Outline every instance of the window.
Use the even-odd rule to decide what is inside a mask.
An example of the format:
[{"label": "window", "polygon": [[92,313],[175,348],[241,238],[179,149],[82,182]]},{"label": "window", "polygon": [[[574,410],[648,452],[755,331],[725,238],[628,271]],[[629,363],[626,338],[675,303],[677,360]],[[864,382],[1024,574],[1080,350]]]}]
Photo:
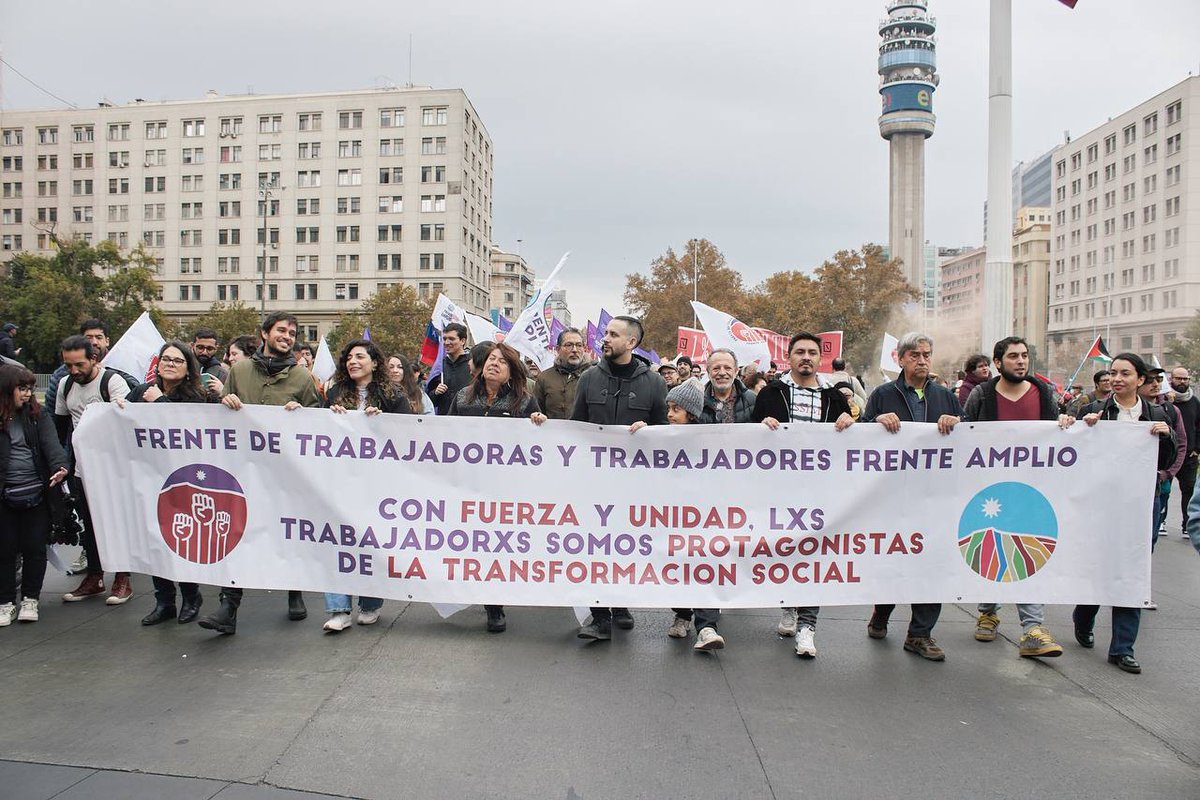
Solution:
[{"label": "window", "polygon": [[297,200],[297,215],[320,214],[320,200],[317,198],[302,198]]},{"label": "window", "polygon": [[1095,170],[1087,174],[1087,188],[1090,190],[1095,188],[1098,184],[1098,174]]},{"label": "window", "polygon": [[1128,183],[1123,188],[1123,196],[1122,198],[1124,202],[1129,202],[1135,199],[1136,195],[1135,183]]},{"label": "window", "polygon": [[[423,166],[421,169],[421,183],[440,183],[445,182],[445,178],[446,170],[445,166]],[[1078,185],[1078,180],[1074,182]]]},{"label": "window", "polygon": [[218,301],[235,301],[239,299],[239,286],[236,284],[217,284],[217,297]]},{"label": "window", "polygon": [[1144,149],[1144,164],[1151,164],[1157,162],[1157,157],[1158,147],[1156,143]]},{"label": "window", "polygon": [[39,145],[58,144],[58,127],[38,127],[37,132]]},{"label": "window", "polygon": [[1148,234],[1150,235],[1143,236],[1142,249],[1143,254],[1155,252],[1156,250],[1156,234]]},{"label": "window", "polygon": [[443,212],[446,210],[445,195],[423,195],[421,198],[421,212]]},{"label": "window", "polygon": [[319,227],[298,227],[295,229],[296,239],[296,243],[302,244],[309,243],[319,243]]},{"label": "window", "polygon": [[1114,180],[1116,176],[1116,163],[1105,165],[1104,170],[1104,178],[1106,182],[1109,181]]},{"label": "window", "polygon": [[182,151],[182,164],[188,165],[191,164],[204,164],[204,152],[203,148],[184,148]]},{"label": "window", "polygon": [[1116,194],[1115,190],[1111,190],[1105,193],[1104,198],[1104,209],[1111,209],[1115,205],[1116,199]]},{"label": "window", "polygon": [[23,157],[19,156],[5,156],[0,163],[4,172],[19,172],[23,171]]},{"label": "window", "polygon": [[310,171],[299,171],[297,174],[297,185],[302,188],[321,187],[321,174],[319,170],[312,170]]},{"label": "window", "polygon": [[19,146],[23,144],[23,129],[16,128],[3,129],[1,142],[5,146]]},{"label": "window", "polygon": [[359,271],[359,254],[345,254],[336,256],[335,268],[337,272],[345,272],[350,271],[354,272]]},{"label": "window", "polygon": [[202,246],[202,231],[198,229],[185,229],[180,231],[180,246]]},{"label": "window", "polygon": [[145,150],[144,167],[165,166],[167,162],[166,153],[166,149],[158,149],[154,150]]},{"label": "window", "polygon": [[183,137],[195,137],[204,136],[205,132],[205,119],[191,119],[182,121]]},{"label": "window", "polygon": [[358,214],[361,210],[361,199],[358,197],[339,197],[337,200],[337,214]]},{"label": "window", "polygon": [[160,248],[165,247],[165,231],[159,230],[155,231],[143,231],[143,243],[149,247],[156,247]]},{"label": "window", "polygon": [[233,136],[235,137],[243,133],[243,117],[224,117],[219,119],[219,135],[223,138]]},{"label": "window", "polygon": [[1157,205],[1151,205],[1143,208],[1143,223],[1148,224],[1157,220]]},{"label": "window", "polygon": [[299,300],[313,300],[317,299],[317,294],[318,284],[314,283],[296,283],[294,286],[294,299]]},{"label": "window", "polygon": [[240,273],[240,257],[234,256],[232,257],[219,257],[217,262],[218,268],[218,273]]},{"label": "window", "polygon": [[[53,207],[38,207],[36,213],[38,222],[43,223],[58,222],[58,208]],[[119,206],[109,205],[109,221],[113,222],[122,220],[117,214]],[[128,207],[125,206],[125,215],[124,219],[128,220]]]},{"label": "window", "polygon": [[1164,278],[1170,279],[1173,278],[1177,278],[1179,274],[1179,258],[1164,261]]},{"label": "window", "polygon": [[1136,159],[1134,155],[1130,155],[1123,158],[1123,173],[1127,174],[1133,171],[1136,166]]},{"label": "window", "polygon": [[[267,297],[271,300],[278,300],[278,284],[267,284]],[[255,286],[256,300],[262,300],[262,284],[256,284]],[[261,273],[261,262],[259,270]]]},{"label": "window", "polygon": [[427,126],[438,125],[447,125],[447,107],[442,106],[440,107],[422,107],[422,124]]},{"label": "window", "polygon": [[1179,228],[1175,227],[1167,230],[1164,233],[1164,248],[1170,248],[1178,246],[1179,242]]},{"label": "window", "polygon": [[240,173],[223,173],[218,176],[218,188],[221,190],[237,190],[241,188],[242,184],[242,177]]},{"label": "window", "polygon": [[1136,223],[1136,213],[1131,211],[1132,212],[1125,212],[1122,216],[1122,230],[1128,230],[1134,227]]},{"label": "window", "polygon": [[1166,143],[1166,155],[1170,156],[1180,152],[1182,148],[1182,133],[1177,133],[1167,138]]},{"label": "window", "polygon": [[339,114],[338,129],[362,129],[363,111],[341,111]]},{"label": "window", "polygon": [[399,184],[403,182],[403,167],[397,165],[396,167],[382,168],[379,171],[379,184]]},{"label": "window", "polygon": [[347,284],[343,283],[339,283],[335,285],[335,299],[346,300],[357,300],[359,296],[358,284],[354,283]]},{"label": "window", "polygon": [[378,199],[378,211],[381,213],[399,213],[403,212],[403,200],[402,196],[380,196]]},{"label": "window", "polygon": [[110,178],[108,184],[108,194],[129,194],[129,178]]},{"label": "window", "polygon": [[303,142],[298,144],[298,150],[297,157],[300,159],[315,159],[320,157],[320,141],[316,142]]},{"label": "window", "polygon": [[241,245],[240,229],[236,228],[230,229],[218,229],[217,234],[217,245]]},{"label": "window", "polygon": [[1155,264],[1149,264],[1147,265],[1143,265],[1142,270],[1142,281],[1143,283],[1155,281]]},{"label": "window", "polygon": [[197,301],[201,300],[201,285],[192,285],[180,284],[180,301]]},{"label": "window", "polygon": [[282,144],[261,144],[259,147],[259,160],[279,160],[282,156],[281,150]]},{"label": "window", "polygon": [[445,226],[442,224],[422,224],[420,236],[421,241],[443,241],[445,238]]},{"label": "window", "polygon": [[400,271],[402,261],[401,254],[397,253],[389,254],[380,253],[377,257],[377,270],[384,271],[390,270],[395,271]]},{"label": "window", "polygon": [[184,175],[181,179],[181,191],[187,192],[190,191],[203,191],[203,175]]},{"label": "window", "polygon": [[221,218],[237,218],[241,216],[241,201],[222,201],[218,203],[218,216]]},{"label": "window", "polygon": [[40,171],[57,170],[58,166],[58,155],[41,155],[37,157],[37,169]]},{"label": "window", "polygon": [[422,270],[439,270],[444,269],[444,253],[421,253],[419,261],[419,268]]},{"label": "window", "polygon": [[1168,127],[1178,122],[1182,119],[1182,101],[1177,101],[1166,108],[1166,119]]},{"label": "window", "polygon": [[297,115],[297,129],[300,131],[317,131],[321,130],[322,113],[318,112],[310,112],[308,113],[302,113]]},{"label": "window", "polygon": [[336,235],[336,241],[340,243],[352,242],[356,242],[360,241],[360,226],[338,226],[335,231]]},{"label": "window", "polygon": [[1094,143],[1087,148],[1087,162],[1090,164],[1095,162],[1098,158],[1099,145]]},{"label": "window", "polygon": [[180,274],[200,274],[202,270],[202,259],[197,257],[195,258],[180,258]]},{"label": "window", "polygon": [[1143,136],[1147,137],[1157,132],[1158,128],[1158,113],[1152,113],[1144,119],[1144,127]]},{"label": "window", "polygon": [[282,131],[282,115],[261,115],[258,119],[258,131],[260,134],[265,133],[278,133]]},{"label": "window", "polygon": [[94,153],[77,153],[72,155],[72,165],[74,169],[92,169],[94,165]]},{"label": "window", "polygon": [[421,155],[437,155],[446,153],[446,137],[427,137],[422,139],[422,144]]},{"label": "window", "polygon": [[1056,177],[1060,178],[1065,177],[1066,171],[1066,163],[1065,159],[1056,162]]},{"label": "window", "polygon": [[362,153],[362,144],[361,140],[341,140],[338,144],[338,158],[357,157],[361,157]]},{"label": "window", "polygon": [[1066,195],[1066,186],[1058,186],[1056,190],[1056,202],[1064,202]]},{"label": "window", "polygon": [[402,240],[402,225],[380,225],[377,229],[377,241],[382,242],[393,241],[397,242]]},{"label": "window", "polygon": [[242,161],[242,146],[238,145],[232,145],[230,146],[222,146],[220,149],[220,163],[238,163]]},{"label": "window", "polygon": [[1105,155],[1110,155],[1116,151],[1116,143],[1117,137],[1115,133],[1106,137],[1104,141],[1104,151]]},{"label": "window", "polygon": [[319,271],[319,255],[298,255],[296,258],[296,272],[309,272],[314,273]]},{"label": "window", "polygon": [[399,156],[404,154],[404,139],[381,139],[379,142],[379,156]]},{"label": "window", "polygon": [[[267,269],[268,273],[277,273],[278,271],[279,261],[278,256],[271,256],[267,262]],[[263,258],[260,256],[256,258],[256,273],[261,275],[263,270]]]},{"label": "window", "polygon": [[405,109],[401,108],[393,109],[380,109],[380,127],[403,127],[405,123]]},{"label": "window", "polygon": [[1123,130],[1123,140],[1125,147],[1135,142],[1137,138],[1136,124],[1127,125]]},{"label": "window", "polygon": [[107,137],[109,141],[127,141],[130,137],[130,123],[110,123],[107,129]]},{"label": "window", "polygon": [[18,224],[22,223],[22,209],[19,208],[15,209],[3,209],[3,224]]},{"label": "window", "polygon": [[1072,155],[1070,160],[1071,162],[1071,167],[1072,171],[1078,170],[1082,163],[1081,152],[1077,152]]},{"label": "window", "polygon": [[72,181],[72,195],[77,196],[93,195],[93,179],[81,179]]},{"label": "window", "polygon": [[256,229],[257,239],[257,244],[262,245],[268,241],[272,245],[279,245],[279,228],[273,228],[265,229],[260,227]]},{"label": "window", "polygon": [[342,186],[356,186],[362,184],[362,173],[361,169],[356,168],[354,169],[346,169],[338,170],[337,185]]},{"label": "window", "polygon": [[143,219],[151,221],[165,220],[165,203],[149,203],[144,205],[144,215]]},{"label": "window", "polygon": [[1156,191],[1157,187],[1157,174],[1152,174],[1143,179],[1143,195],[1150,194]]}]

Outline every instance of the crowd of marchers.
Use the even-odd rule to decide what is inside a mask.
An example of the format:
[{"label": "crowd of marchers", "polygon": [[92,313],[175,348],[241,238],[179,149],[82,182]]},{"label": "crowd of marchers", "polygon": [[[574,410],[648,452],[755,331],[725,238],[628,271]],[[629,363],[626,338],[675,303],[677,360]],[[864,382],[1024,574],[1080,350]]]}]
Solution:
[{"label": "crowd of marchers", "polygon": [[[1093,393],[1074,386],[1061,395],[1031,372],[1028,344],[1016,335],[996,342],[992,354],[969,357],[953,386],[932,374],[933,340],[922,333],[907,334],[897,345],[898,377],[869,390],[839,358],[830,373],[821,372],[821,336],[803,331],[790,335],[786,365],[740,365],[734,352],[718,348],[701,365],[684,356],[654,365],[634,352],[645,338],[641,321],[631,316],[614,317],[603,332],[602,352],[593,358],[580,331],[569,327],[558,336],[554,364],[543,371],[504,342],[469,343],[467,327],[448,323],[442,335],[444,356],[429,378],[422,365],[399,354],[384,354],[368,339],[355,339],[342,347],[333,377],[324,384],[311,373],[315,348],[297,341],[297,317],[279,312],[266,317],[259,331],[222,344],[213,329],[197,329],[189,342],[167,341],[159,351],[155,379],[145,382],[103,364],[110,344],[105,322],[90,318],[61,343],[62,364],[51,377],[43,403],[35,396],[35,376],[18,363],[17,327],[9,323],[0,334],[0,627],[38,621],[49,544],[74,525],[83,550],[70,570],[83,576],[78,586],[61,597],[67,604],[105,596],[108,605],[124,605],[133,595],[129,573],[116,572],[107,583],[72,434],[85,408],[91,403],[218,403],[235,412],[247,405],[323,407],[336,414],[429,414],[525,419],[538,426],[550,418],[628,428],[633,435],[646,426],[694,424],[826,425],[839,432],[859,424],[875,424],[892,433],[916,422],[933,424],[948,437],[961,422],[1052,420],[1060,427],[1142,421],[1158,442],[1158,483],[1152,498],[1130,498],[1151,513],[1145,534],[1153,547],[1165,525],[1171,487],[1178,480],[1183,533],[1200,553],[1200,497],[1195,496],[1200,429],[1200,400],[1192,392],[1188,370],[1177,366],[1168,376],[1133,353],[1120,353],[1095,377]],[[140,624],[192,623],[221,634],[236,633],[243,589],[224,587],[206,615],[200,586],[153,576],[154,604]],[[666,635],[679,640],[694,636],[695,651],[724,649],[718,608],[675,608]],[[1047,627],[1043,604],[1017,604],[1020,657],[1058,657],[1064,650]],[[328,634],[378,622],[383,599],[328,593],[324,598]],[[1129,673],[1142,671],[1134,653],[1142,609],[1113,607],[1108,662]],[[941,604],[912,604],[902,648],[932,662],[947,658],[933,635]],[[785,607],[774,633],[794,639],[796,656],[815,659],[819,607]],[[611,640],[613,627],[628,630],[636,624],[630,609],[595,607],[577,635],[593,643]],[[1074,641],[1092,649],[1098,607],[1080,605],[1072,613]],[[980,604],[974,637],[983,643],[995,640],[1001,622],[997,604]],[[865,628],[868,638],[886,639],[895,605],[875,605]],[[504,606],[487,605],[485,630],[498,634],[508,627]],[[287,617],[298,621],[308,617],[303,594],[288,592]]]}]

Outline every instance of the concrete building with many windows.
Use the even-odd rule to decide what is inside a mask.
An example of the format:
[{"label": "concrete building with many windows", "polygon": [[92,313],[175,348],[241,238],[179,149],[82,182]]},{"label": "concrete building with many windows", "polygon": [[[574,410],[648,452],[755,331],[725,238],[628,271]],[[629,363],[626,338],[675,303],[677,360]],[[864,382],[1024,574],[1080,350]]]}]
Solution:
[{"label": "concrete building with many windows", "polygon": [[490,249],[491,291],[492,309],[512,322],[533,298],[535,291],[534,272],[520,254],[509,253],[494,245]]},{"label": "concrete building with many windows", "polygon": [[1057,149],[1054,162],[1048,344],[1052,369],[1073,371],[1097,334],[1104,336],[1111,352],[1132,351],[1146,356],[1163,355],[1174,339],[1181,335],[1200,305],[1200,77],[1191,77]]},{"label": "concrete building with many windows", "polygon": [[20,250],[49,253],[54,236],[113,241],[125,249],[141,242],[158,260],[163,309],[180,319],[198,315],[217,302],[244,301],[267,309],[289,309],[301,316],[304,338],[313,339],[378,289],[403,281],[430,298],[442,291],[469,311],[486,314],[491,305],[489,283],[492,229],[493,149],[486,127],[462,90],[417,87],[306,94],[221,96],[212,91],[202,100],[100,104],[98,108],[4,111],[0,123],[0,259]]}]

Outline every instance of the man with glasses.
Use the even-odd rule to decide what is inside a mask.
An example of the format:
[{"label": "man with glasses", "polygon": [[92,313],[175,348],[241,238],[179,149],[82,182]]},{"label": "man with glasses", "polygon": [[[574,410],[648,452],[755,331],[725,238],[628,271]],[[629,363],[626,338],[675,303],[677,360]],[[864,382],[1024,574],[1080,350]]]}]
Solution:
[{"label": "man with glasses", "polygon": [[218,354],[219,342],[217,333],[212,328],[202,327],[194,332],[191,347],[201,366],[201,381],[211,398],[219,398],[224,388],[224,384],[228,377],[228,369],[222,362]]},{"label": "man with glasses", "polygon": [[557,355],[553,367],[537,374],[533,395],[547,418],[564,420],[570,418],[580,377],[591,365],[586,356],[586,350],[583,336],[577,328],[567,328],[559,334],[557,341]]},{"label": "man with glasses", "polygon": [[[1182,513],[1182,536],[1187,539],[1188,513],[1188,505],[1195,488],[1198,460],[1197,456],[1200,446],[1200,399],[1195,396],[1190,384],[1190,373],[1185,366],[1177,366],[1171,371],[1170,386],[1174,393],[1172,402],[1182,420],[1186,438],[1185,457],[1176,476],[1180,486]],[[1163,510],[1164,520],[1166,517],[1166,506]]]},{"label": "man with glasses", "polygon": [[[871,393],[861,417],[861,422],[876,422],[892,433],[899,432],[902,422],[921,422],[936,423],[940,433],[948,436],[959,421],[962,413],[957,397],[947,388],[929,380],[933,351],[932,338],[924,334],[914,332],[905,335],[897,345],[897,360],[903,372],[894,380],[879,386]],[[945,661],[945,653],[930,635],[940,615],[941,603],[914,603],[904,649],[932,661]],[[889,618],[895,607],[894,603],[876,605],[867,626],[868,637],[881,640],[886,637]]]}]

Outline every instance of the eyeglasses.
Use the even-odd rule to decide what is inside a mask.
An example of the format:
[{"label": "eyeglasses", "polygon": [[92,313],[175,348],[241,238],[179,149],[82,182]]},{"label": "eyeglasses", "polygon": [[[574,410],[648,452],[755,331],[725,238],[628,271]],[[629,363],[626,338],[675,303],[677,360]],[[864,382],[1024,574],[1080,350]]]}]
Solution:
[{"label": "eyeglasses", "polygon": [[1162,383],[1162,376],[1150,376],[1146,378],[1146,383]]},{"label": "eyeglasses", "polygon": [[187,363],[186,359],[167,356],[160,356],[159,363],[177,366],[181,366]]},{"label": "eyeglasses", "polygon": [[33,386],[24,385],[16,387],[16,391],[24,393],[31,393],[35,390]]},{"label": "eyeglasses", "polygon": [[192,349],[198,353],[211,353],[216,351],[216,346],[210,346],[206,345],[194,344]]}]

